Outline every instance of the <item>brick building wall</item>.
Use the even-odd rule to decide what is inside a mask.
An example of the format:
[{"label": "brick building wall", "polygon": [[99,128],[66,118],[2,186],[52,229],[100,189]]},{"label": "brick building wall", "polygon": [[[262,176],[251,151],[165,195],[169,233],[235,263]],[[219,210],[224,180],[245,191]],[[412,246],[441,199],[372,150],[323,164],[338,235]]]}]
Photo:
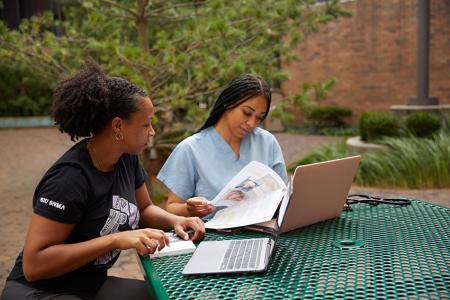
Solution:
[{"label": "brick building wall", "polygon": [[[322,104],[336,104],[351,107],[356,115],[354,119],[363,111],[388,111],[391,105],[406,103],[408,97],[416,95],[416,0],[361,0],[346,2],[342,4],[345,9],[353,13],[353,17],[340,19],[321,27],[320,31],[308,34],[297,49],[301,60],[282,66],[291,73],[291,79],[283,84],[282,89],[287,96],[297,92],[303,82],[317,82],[335,76],[337,83]],[[450,104],[450,0],[430,0],[430,43],[429,92],[430,96],[438,96],[440,104]]]}]

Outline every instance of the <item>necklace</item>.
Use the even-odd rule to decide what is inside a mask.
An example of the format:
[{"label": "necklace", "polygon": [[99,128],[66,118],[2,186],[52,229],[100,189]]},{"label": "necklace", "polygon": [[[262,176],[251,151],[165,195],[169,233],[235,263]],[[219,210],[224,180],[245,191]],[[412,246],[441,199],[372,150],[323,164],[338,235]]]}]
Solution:
[{"label": "necklace", "polygon": [[98,154],[95,148],[92,144],[90,140],[86,146],[87,148],[94,166],[99,170],[105,172],[110,171],[110,170],[103,161]]}]

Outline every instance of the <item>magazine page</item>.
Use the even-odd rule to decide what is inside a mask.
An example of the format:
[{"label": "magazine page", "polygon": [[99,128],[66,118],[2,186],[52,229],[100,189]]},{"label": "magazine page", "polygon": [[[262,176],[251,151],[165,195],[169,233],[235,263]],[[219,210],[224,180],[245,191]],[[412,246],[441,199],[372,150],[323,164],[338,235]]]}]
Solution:
[{"label": "magazine page", "polygon": [[211,202],[219,209],[212,219],[205,224],[205,228],[220,229],[238,227],[270,220],[277,208],[283,196],[286,189],[286,185],[276,172],[265,165],[256,161],[252,161],[239,172],[222,190]]}]

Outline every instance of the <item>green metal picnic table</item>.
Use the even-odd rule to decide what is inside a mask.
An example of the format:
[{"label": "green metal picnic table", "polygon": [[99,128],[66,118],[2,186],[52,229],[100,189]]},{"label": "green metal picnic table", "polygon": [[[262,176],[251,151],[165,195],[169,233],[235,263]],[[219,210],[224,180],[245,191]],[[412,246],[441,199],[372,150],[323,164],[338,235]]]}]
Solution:
[{"label": "green metal picnic table", "polygon": [[[160,258],[152,260],[140,257],[146,279],[149,283],[152,291],[157,299],[450,299],[450,209],[415,200],[410,205],[405,206],[354,204],[351,211],[343,211],[340,217],[312,225],[281,235],[276,246],[276,252],[266,273],[256,274],[183,276],[181,272],[191,255],[184,255]],[[210,240],[260,237],[260,233],[242,231],[234,234],[223,234],[208,231],[205,240]]]}]

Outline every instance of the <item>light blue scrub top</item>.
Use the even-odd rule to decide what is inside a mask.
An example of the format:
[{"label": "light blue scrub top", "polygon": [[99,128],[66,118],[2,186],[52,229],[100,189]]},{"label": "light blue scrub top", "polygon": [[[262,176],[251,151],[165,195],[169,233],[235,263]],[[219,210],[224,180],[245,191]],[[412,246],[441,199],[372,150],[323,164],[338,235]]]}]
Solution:
[{"label": "light blue scrub top", "polygon": [[184,200],[197,196],[202,196],[212,201],[220,191],[245,165],[254,160],[265,164],[273,169],[286,183],[288,179],[285,165],[281,149],[275,137],[269,132],[258,127],[253,130],[242,139],[240,147],[240,157],[238,158],[230,146],[222,137],[213,126],[212,126],[187,138],[177,145],[158,174],[157,178],[179,197]]}]

